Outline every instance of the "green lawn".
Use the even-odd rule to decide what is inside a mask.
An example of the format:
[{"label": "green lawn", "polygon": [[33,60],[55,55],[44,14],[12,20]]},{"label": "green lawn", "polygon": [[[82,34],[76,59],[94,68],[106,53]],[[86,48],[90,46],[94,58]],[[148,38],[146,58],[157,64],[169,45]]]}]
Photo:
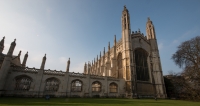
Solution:
[{"label": "green lawn", "polygon": [[2,97],[4,98],[0,98],[0,106],[25,106],[29,105],[46,106],[52,105],[53,106],[61,105],[70,106],[103,106],[101,105],[106,106],[200,106],[200,102],[196,102],[177,100],[158,99],[156,102],[154,99],[120,99],[102,98],[51,98],[50,100],[46,100],[43,98],[10,98]]}]

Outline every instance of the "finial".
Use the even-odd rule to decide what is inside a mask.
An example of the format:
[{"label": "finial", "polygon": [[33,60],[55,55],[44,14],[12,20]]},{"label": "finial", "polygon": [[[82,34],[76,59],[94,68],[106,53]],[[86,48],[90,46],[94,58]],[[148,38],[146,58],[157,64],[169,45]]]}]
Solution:
[{"label": "finial", "polygon": [[148,17],[148,21],[150,21],[150,17]]},{"label": "finial", "polygon": [[132,31],[132,34],[134,34],[134,31]]},{"label": "finial", "polygon": [[138,27],[138,33],[140,33],[140,29]]},{"label": "finial", "polygon": [[126,5],[124,5],[124,9],[126,9]]},{"label": "finial", "polygon": [[110,50],[110,41],[108,44],[108,50]]},{"label": "finial", "polygon": [[45,56],[46,58],[46,54],[45,52]]},{"label": "finial", "polygon": [[21,53],[21,51],[20,49],[18,56],[20,57]]},{"label": "finial", "polygon": [[4,41],[5,37],[5,35],[3,38]]},{"label": "finial", "polygon": [[104,56],[105,54],[105,46],[104,48]]},{"label": "finial", "polygon": [[14,40],[15,43],[16,39],[16,37]]},{"label": "finial", "polygon": [[100,52],[100,59],[101,57],[101,50]]},{"label": "finial", "polygon": [[27,53],[25,54],[28,54],[28,50]]},{"label": "finial", "polygon": [[114,42],[116,43],[117,42],[116,37],[116,35],[114,35]]},{"label": "finial", "polygon": [[71,58],[67,59],[70,60],[70,59]]},{"label": "finial", "polygon": [[97,56],[97,62],[98,60],[98,54]]}]

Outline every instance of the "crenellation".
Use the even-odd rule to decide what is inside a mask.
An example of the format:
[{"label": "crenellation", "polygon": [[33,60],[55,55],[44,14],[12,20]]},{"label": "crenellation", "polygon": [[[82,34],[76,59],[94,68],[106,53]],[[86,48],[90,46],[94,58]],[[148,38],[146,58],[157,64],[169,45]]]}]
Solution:
[{"label": "crenellation", "polygon": [[39,69],[37,69],[33,67],[34,68],[22,67],[17,66],[14,66],[10,67],[12,71],[21,72],[35,73],[38,73]]},{"label": "crenellation", "polygon": [[52,70],[48,69],[50,70],[44,70],[44,74],[49,75],[57,75],[64,76],[65,74],[66,73],[62,71]]}]

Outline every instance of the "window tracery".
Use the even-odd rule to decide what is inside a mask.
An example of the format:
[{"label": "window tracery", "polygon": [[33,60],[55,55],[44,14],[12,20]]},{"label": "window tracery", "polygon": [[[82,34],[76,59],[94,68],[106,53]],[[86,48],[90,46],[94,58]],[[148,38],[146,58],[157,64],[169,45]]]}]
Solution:
[{"label": "window tracery", "polygon": [[50,78],[46,80],[45,92],[46,91],[58,91],[59,87],[59,80],[55,78]]},{"label": "window tracery", "polygon": [[26,76],[24,76],[16,78],[16,83],[15,90],[23,90],[28,91],[30,89],[31,83],[32,82],[31,78],[30,78]]},{"label": "window tracery", "polygon": [[79,80],[74,80],[73,82],[72,80],[71,87],[71,91],[74,92],[81,92],[82,90],[82,82]]},{"label": "window tracery", "polygon": [[149,81],[149,72],[148,68],[147,59],[148,55],[146,51],[140,48],[138,49],[136,49],[135,52],[135,58],[136,68],[137,80],[144,81]]},{"label": "window tracery", "polygon": [[96,81],[92,83],[92,92],[100,92],[101,90],[101,86],[100,82]]},{"label": "window tracery", "polygon": [[116,83],[112,82],[114,83],[112,83],[109,85],[110,93],[117,93],[117,91],[118,87]]}]

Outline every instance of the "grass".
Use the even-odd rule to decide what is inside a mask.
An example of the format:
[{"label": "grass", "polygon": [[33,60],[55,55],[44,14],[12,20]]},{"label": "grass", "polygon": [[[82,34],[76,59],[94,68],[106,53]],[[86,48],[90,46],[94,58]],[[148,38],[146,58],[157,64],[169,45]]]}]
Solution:
[{"label": "grass", "polygon": [[51,98],[50,100],[46,100],[43,98],[13,98],[5,97],[1,98],[0,96],[0,106],[25,106],[29,105],[36,106],[34,105],[41,106],[50,106],[48,105],[55,106],[59,105],[72,106],[180,106],[200,106],[200,102],[185,101],[179,100],[175,100],[159,99],[156,101],[153,99],[120,99],[102,98]]}]

